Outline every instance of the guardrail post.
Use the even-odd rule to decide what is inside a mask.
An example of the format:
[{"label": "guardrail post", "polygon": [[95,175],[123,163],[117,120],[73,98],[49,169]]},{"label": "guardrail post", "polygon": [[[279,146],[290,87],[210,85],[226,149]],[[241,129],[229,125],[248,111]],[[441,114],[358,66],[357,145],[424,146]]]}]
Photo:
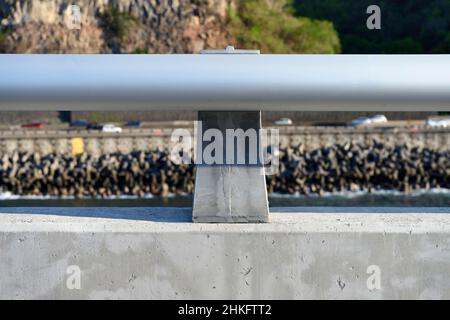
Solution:
[{"label": "guardrail post", "polygon": [[[204,161],[197,166],[193,210],[193,222],[268,222],[268,204],[264,166],[261,155],[261,140],[260,136],[261,122],[261,111],[200,111],[198,115],[199,125],[197,131],[197,148],[201,155],[208,145],[203,139],[205,132],[211,129],[221,134],[223,155],[219,164],[206,164]],[[251,140],[227,139],[227,129],[237,134],[240,129],[244,135],[249,129],[256,133],[256,149],[250,149]],[[236,50],[231,45],[222,50],[203,50],[201,54],[260,54],[259,50]],[[231,165],[227,158],[227,143],[231,143],[233,147],[233,160]],[[245,150],[245,163],[238,163],[238,150]],[[250,163],[252,156],[257,159],[255,163]]]},{"label": "guardrail post", "polygon": [[[219,164],[206,164],[205,159],[197,165],[196,172],[195,189],[193,209],[193,222],[268,222],[268,203],[265,179],[265,170],[261,155],[261,141],[260,137],[261,121],[261,112],[257,111],[223,111],[202,111],[198,113],[199,123],[197,134],[197,152],[202,154],[209,144],[218,142],[209,138],[204,134],[211,129],[222,136],[223,157],[219,157]],[[226,147],[231,143],[233,147],[232,165],[228,165],[231,159],[228,153],[231,149]],[[256,133],[256,141],[245,137],[244,133]],[[256,148],[251,148],[250,143],[256,143]],[[239,163],[239,157],[245,160],[244,163]],[[245,156],[241,151],[245,149]],[[240,149],[242,154],[237,154]],[[240,138],[236,138],[241,132]],[[237,134],[232,136],[231,132]],[[256,158],[256,163],[252,161]]]}]

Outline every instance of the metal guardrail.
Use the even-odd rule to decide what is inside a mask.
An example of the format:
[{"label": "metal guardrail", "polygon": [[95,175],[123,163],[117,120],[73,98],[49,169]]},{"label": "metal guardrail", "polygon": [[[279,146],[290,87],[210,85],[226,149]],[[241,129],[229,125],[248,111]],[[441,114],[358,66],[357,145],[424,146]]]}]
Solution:
[{"label": "metal guardrail", "polygon": [[[222,133],[230,129],[249,128],[261,132],[261,111],[450,111],[450,55],[278,55],[238,54],[230,47],[223,51],[215,51],[211,54],[195,55],[0,55],[0,111],[13,110],[122,111],[126,110],[145,111],[184,110],[198,111],[204,128],[212,128]],[[199,166],[196,171],[196,181],[192,220],[199,222],[268,222],[268,202],[263,166],[237,165],[222,162],[220,166]],[[24,135],[34,138],[46,135],[28,131]],[[202,140],[197,140],[199,154],[206,148]],[[105,133],[93,133],[89,136],[105,137]],[[197,139],[205,133],[199,126]],[[125,134],[107,134],[111,137],[123,137]],[[62,131],[56,131],[57,136],[61,137]]]},{"label": "metal guardrail", "polygon": [[145,111],[186,110],[233,111],[237,110],[256,111],[276,110],[323,111],[450,111],[450,55],[269,55],[247,54],[161,55],[9,55],[0,55],[0,110],[106,110],[113,111],[134,110]]}]

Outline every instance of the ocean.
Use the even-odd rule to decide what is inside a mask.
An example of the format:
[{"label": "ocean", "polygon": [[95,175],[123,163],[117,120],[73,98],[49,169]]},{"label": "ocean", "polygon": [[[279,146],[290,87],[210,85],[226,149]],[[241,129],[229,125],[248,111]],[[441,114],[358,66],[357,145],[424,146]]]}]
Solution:
[{"label": "ocean", "polygon": [[[409,193],[404,193],[396,191],[379,191],[370,193],[360,192],[351,192],[327,194],[321,196],[317,195],[295,195],[269,194],[269,207],[276,207],[392,207],[450,207],[450,189],[432,189],[434,190],[420,191]],[[192,206],[193,200],[193,195],[171,195],[167,197],[149,196],[141,197],[127,196],[108,198],[81,198],[65,197],[67,198],[18,196],[3,192],[0,196],[0,207],[188,207]]]}]

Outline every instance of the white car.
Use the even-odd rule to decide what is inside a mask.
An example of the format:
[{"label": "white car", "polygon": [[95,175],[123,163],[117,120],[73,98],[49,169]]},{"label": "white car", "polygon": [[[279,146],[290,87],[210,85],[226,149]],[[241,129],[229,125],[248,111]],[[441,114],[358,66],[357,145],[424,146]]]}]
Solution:
[{"label": "white car", "polygon": [[375,116],[371,118],[370,117],[371,123],[385,123],[389,121],[387,120],[386,116],[379,114],[381,115],[375,115]]},{"label": "white car", "polygon": [[273,124],[278,125],[292,125],[292,120],[288,118],[282,118],[273,122],[275,123]]},{"label": "white car", "polygon": [[122,128],[114,125],[112,124],[104,124],[102,128],[102,132],[109,133],[120,133],[122,132]]},{"label": "white car", "polygon": [[352,120],[350,124],[354,126],[362,125],[366,124],[370,124],[371,123],[371,119],[367,117],[362,117]]},{"label": "white car", "polygon": [[380,115],[376,115],[370,118],[368,117],[362,117],[355,119],[351,121],[351,125],[356,126],[360,125],[375,124],[384,123],[388,122],[386,116],[379,114]]},{"label": "white car", "polygon": [[438,118],[432,119],[434,118],[429,118],[426,123],[428,127],[438,127],[445,128],[450,127],[450,117],[446,117],[448,118]]}]

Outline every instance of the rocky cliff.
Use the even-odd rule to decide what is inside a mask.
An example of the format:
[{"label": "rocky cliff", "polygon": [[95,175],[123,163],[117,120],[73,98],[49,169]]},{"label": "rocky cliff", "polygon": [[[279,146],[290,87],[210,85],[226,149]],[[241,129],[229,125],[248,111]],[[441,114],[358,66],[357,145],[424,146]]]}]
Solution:
[{"label": "rocky cliff", "polygon": [[6,52],[29,53],[140,53],[182,53],[197,52],[203,48],[222,47],[233,41],[225,28],[228,7],[233,5],[233,0],[17,0],[0,0],[0,51]]}]

